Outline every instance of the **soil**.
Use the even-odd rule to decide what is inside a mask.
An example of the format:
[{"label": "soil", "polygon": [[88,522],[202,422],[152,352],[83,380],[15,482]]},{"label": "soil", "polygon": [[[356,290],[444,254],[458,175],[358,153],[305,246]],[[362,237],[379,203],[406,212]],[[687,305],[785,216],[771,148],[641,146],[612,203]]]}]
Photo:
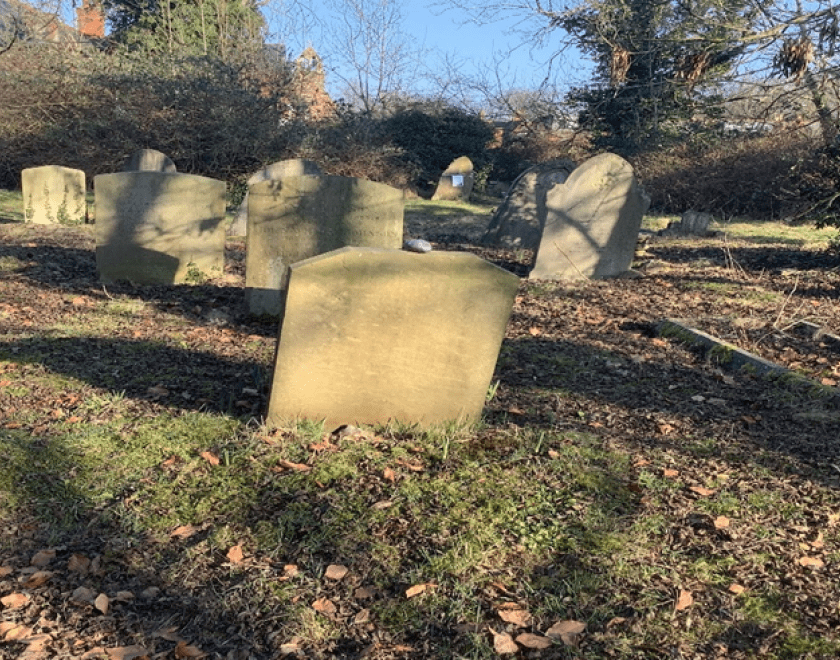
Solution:
[{"label": "soil", "polygon": [[[798,321],[809,321],[831,333],[840,333],[840,264],[836,255],[778,245],[755,245],[712,238],[652,240],[640,248],[636,266],[641,278],[570,283],[522,282],[494,378],[499,385],[485,412],[488,425],[592,433],[638,449],[677,442],[678,438],[712,438],[745,460],[772,462],[777,454],[811,477],[836,488],[840,485],[840,353],[834,341],[807,336],[796,331]],[[225,277],[202,285],[173,287],[103,286],[97,281],[91,228],[41,227],[10,223],[0,225],[0,264],[16,266],[0,270],[0,341],[14,352],[43,350],[39,367],[85,380],[92,394],[120,391],[138,416],[153,416],[166,408],[228,411],[244,419],[258,419],[263,411],[277,324],[249,318],[243,308],[244,242],[229,239]],[[200,618],[205,603],[156,601],[154,612],[139,598],[101,628],[95,618],[73,617],[50,596],[74,591],[72,579],[55,575],[49,590],[37,591],[21,617],[65,641],[64,656],[75,657],[72,644],[107,646],[118,627],[124,639],[147,634],[150,620],[162,631],[168,624],[191,632],[191,643],[217,658],[270,657],[258,650],[271,633],[259,620],[217,622]],[[431,241],[436,250],[468,250],[524,277],[534,255],[478,245],[487,218],[464,217],[444,221],[410,218],[405,233]],[[727,370],[725,362],[677,339],[659,336],[657,323],[673,317],[806,376],[812,384]],[[65,322],[104,300],[143,301],[142,320],[115,324],[98,340],[61,339],[64,350],[59,354],[45,341]],[[13,401],[0,390],[0,408],[11,417],[16,408],[44,411],[26,424],[34,437],[49,430],[51,411],[77,415],[76,404],[37,390]],[[7,525],[3,532],[18,539],[17,553],[0,559],[0,565],[28,565],[32,553],[50,539],[37,526]],[[63,540],[59,553],[91,555],[99,540],[83,533],[77,540]],[[144,586],[126,571],[125,584],[111,584],[112,591],[141,592]],[[149,355],[127,351],[134,342],[159,342],[160,350]],[[168,331],[182,332],[189,326],[181,346],[167,342]],[[177,373],[149,379],[165,365],[177,365]],[[0,658],[16,657],[14,648],[3,645]]]}]

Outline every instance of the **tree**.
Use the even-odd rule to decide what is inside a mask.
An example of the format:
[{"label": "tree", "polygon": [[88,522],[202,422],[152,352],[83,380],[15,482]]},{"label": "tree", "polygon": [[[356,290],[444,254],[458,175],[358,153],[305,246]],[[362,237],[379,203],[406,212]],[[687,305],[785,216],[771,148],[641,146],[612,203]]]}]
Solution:
[{"label": "tree", "polygon": [[106,0],[112,39],[131,49],[172,56],[202,56],[211,55],[226,61],[243,52],[251,52],[262,47],[265,21],[254,0]]}]

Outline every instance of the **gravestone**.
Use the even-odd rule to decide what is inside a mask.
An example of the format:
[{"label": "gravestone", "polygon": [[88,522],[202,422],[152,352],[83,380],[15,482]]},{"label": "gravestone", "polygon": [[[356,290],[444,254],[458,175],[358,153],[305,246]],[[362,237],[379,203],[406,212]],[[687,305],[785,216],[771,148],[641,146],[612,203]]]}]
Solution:
[{"label": "gravestone", "polygon": [[463,156],[454,160],[441,175],[438,185],[432,197],[433,200],[455,200],[468,201],[470,197],[474,183],[474,169],[472,161],[467,157]]},{"label": "gravestone", "polygon": [[222,274],[224,266],[224,244],[225,182],[195,175],[144,171],[104,174],[95,177],[96,221],[96,261],[101,281],[107,283],[124,279],[139,284],[171,284],[197,281]]},{"label": "gravestone", "polygon": [[712,220],[711,214],[690,210],[686,210],[682,215],[679,221],[671,221],[666,228],[659,231],[657,235],[664,236],[695,236],[706,237],[714,234],[709,230],[709,226]]},{"label": "gravestone", "polygon": [[538,164],[530,167],[516,178],[504,200],[493,215],[487,230],[481,240],[482,244],[508,248],[536,250],[539,245],[546,216],[546,195],[550,189],[566,181],[576,166],[573,161],[565,159]]},{"label": "gravestone", "polygon": [[[315,162],[304,159],[288,159],[271,164],[251,175],[247,181],[249,187],[262,181],[271,180],[280,180],[285,177],[298,176],[319,176],[323,173]],[[249,193],[247,190],[234,220],[228,230],[228,235],[235,236],[244,236],[247,232],[247,216]]]},{"label": "gravestone", "polygon": [[292,265],[285,310],[281,321],[267,419],[268,424],[278,426],[298,419],[325,420],[327,430],[343,424],[373,424],[394,421],[429,425],[453,421],[473,421],[481,414],[520,279],[514,275],[472,254],[459,252],[433,252],[421,254],[398,250],[346,247]]},{"label": "gravestone", "polygon": [[250,187],[246,249],[246,300],[250,314],[279,316],[288,277],[288,268],[292,263],[346,246],[401,248],[403,239],[403,193],[388,185],[355,178],[335,176],[300,176],[260,182]]},{"label": "gravestone", "polygon": [[23,204],[25,221],[34,224],[81,224],[87,220],[86,185],[84,172],[76,169],[53,165],[38,167],[25,169],[21,171]]},{"label": "gravestone", "polygon": [[164,172],[172,173],[176,172],[176,167],[173,161],[163,153],[157,150],[151,149],[139,149],[132,154],[127,160],[123,168],[123,172],[136,171],[141,171]]},{"label": "gravestone", "polygon": [[529,279],[576,279],[580,278],[601,279],[621,275],[629,269],[634,255],[642,219],[651,201],[636,179],[631,164],[615,154],[602,154],[588,160],[574,170],[564,184],[556,186],[548,191],[546,201],[546,220],[534,267],[529,275]]}]

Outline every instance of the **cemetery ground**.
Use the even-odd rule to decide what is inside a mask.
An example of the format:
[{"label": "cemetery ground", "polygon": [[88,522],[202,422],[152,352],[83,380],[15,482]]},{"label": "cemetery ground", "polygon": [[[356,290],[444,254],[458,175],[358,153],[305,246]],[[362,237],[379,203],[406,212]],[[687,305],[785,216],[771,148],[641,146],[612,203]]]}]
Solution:
[{"label": "cemetery ground", "polygon": [[[840,398],[840,354],[833,340],[799,333],[803,321],[840,332],[840,261],[824,249],[832,233],[774,223],[729,223],[716,238],[650,239],[637,253],[641,278],[579,283],[522,282],[480,425],[426,430],[402,426],[325,429],[314,423],[276,429],[262,426],[277,327],[243,313],[243,240],[229,239],[224,277],[177,287],[100,285],[96,277],[92,226],[27,226],[5,207],[0,206],[0,658],[494,658],[835,658],[840,656]],[[406,212],[407,236],[429,239],[437,249],[468,249],[524,276],[532,254],[478,246],[490,207],[413,201]],[[674,317],[801,374],[771,377],[727,368],[728,348],[702,352],[679,336],[660,336],[657,323]]]}]

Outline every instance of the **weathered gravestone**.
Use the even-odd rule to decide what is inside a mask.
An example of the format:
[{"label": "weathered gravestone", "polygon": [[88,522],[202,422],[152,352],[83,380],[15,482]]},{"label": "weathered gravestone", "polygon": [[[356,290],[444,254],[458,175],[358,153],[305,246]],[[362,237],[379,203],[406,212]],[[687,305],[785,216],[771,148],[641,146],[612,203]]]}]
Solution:
[{"label": "weathered gravestone", "polygon": [[472,161],[465,155],[454,160],[442,174],[432,199],[437,200],[457,200],[468,201],[474,185],[474,169]]},{"label": "weathered gravestone", "polygon": [[530,279],[572,279],[583,278],[600,279],[620,275],[628,270],[633,258],[643,215],[649,206],[650,199],[635,178],[632,167],[628,162],[614,154],[602,154],[588,160],[574,170],[564,184],[554,187],[548,192],[546,201],[547,215],[542,237]]},{"label": "weathered gravestone", "polygon": [[698,236],[705,237],[714,234],[708,229],[712,219],[711,214],[689,210],[684,212],[679,221],[671,221],[665,229],[659,231],[658,234],[662,236]]},{"label": "weathered gravestone", "polygon": [[536,250],[539,246],[546,217],[546,197],[549,190],[556,186],[564,183],[576,166],[573,161],[565,159],[535,165],[528,168],[517,177],[502,203],[493,215],[487,230],[482,239],[482,244],[511,248]]},{"label": "weathered gravestone", "polygon": [[256,315],[280,315],[288,276],[288,268],[292,263],[345,246],[401,248],[403,238],[403,195],[401,191],[387,185],[360,179],[336,176],[303,176],[283,178],[279,181],[263,181],[252,186],[249,191],[248,226],[246,246],[246,298],[249,312]]},{"label": "weathered gravestone", "polygon": [[176,167],[173,161],[163,153],[157,150],[151,149],[139,149],[132,154],[127,160],[123,168],[123,172],[136,171],[142,171],[163,172],[172,173],[176,172]]},{"label": "weathered gravestone", "polygon": [[277,426],[298,419],[324,420],[328,430],[344,423],[369,424],[397,421],[430,425],[454,420],[469,421],[480,417],[519,282],[518,277],[472,254],[457,252],[432,252],[425,254],[383,249],[346,247],[292,265],[287,299],[281,324],[267,418],[269,424]]},{"label": "weathered gravestone", "polygon": [[169,284],[197,281],[208,276],[217,276],[223,272],[225,235],[224,222],[226,185],[224,181],[188,174],[153,172],[126,172],[95,176],[96,222],[96,259],[101,282],[127,280],[140,284]]},{"label": "weathered gravestone", "polygon": [[22,192],[25,221],[36,224],[79,224],[85,222],[87,214],[85,173],[80,170],[59,166],[49,165],[21,170]]},{"label": "weathered gravestone", "polygon": [[[271,180],[281,180],[286,177],[297,176],[321,176],[322,172],[316,163],[305,159],[289,159],[270,164],[250,176],[246,182],[249,187],[262,181]],[[249,194],[247,190],[234,220],[228,230],[228,234],[234,236],[244,236],[247,232],[247,222]]]}]

